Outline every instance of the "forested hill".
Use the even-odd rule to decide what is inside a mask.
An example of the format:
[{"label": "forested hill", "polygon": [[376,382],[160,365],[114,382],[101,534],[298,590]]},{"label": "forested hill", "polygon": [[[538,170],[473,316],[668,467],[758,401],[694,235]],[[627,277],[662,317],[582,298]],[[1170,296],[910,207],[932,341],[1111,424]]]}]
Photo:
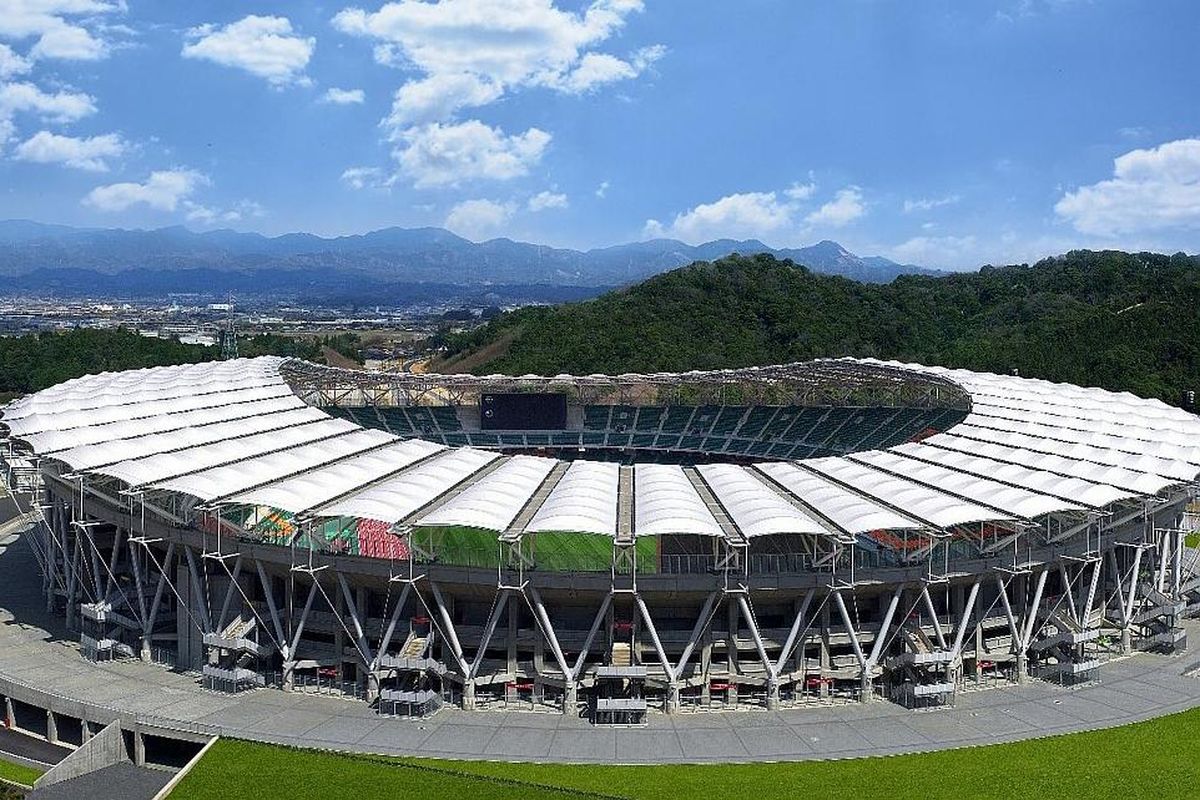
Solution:
[{"label": "forested hill", "polygon": [[1129,391],[1178,403],[1183,390],[1200,388],[1200,257],[1077,251],[1030,266],[986,267],[979,272],[942,277],[902,276],[887,285],[871,285],[814,273],[791,262],[764,255],[699,262],[585,303],[515,310],[472,332],[449,336],[442,370],[519,374],[674,371],[756,365],[835,356],[870,356],[998,372],[1019,371],[1021,375]]}]

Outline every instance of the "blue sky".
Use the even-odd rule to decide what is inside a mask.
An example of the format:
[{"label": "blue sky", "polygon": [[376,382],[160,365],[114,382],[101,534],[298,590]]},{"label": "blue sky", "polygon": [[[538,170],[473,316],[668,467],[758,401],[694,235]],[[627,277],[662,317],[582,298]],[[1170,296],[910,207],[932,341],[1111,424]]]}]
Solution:
[{"label": "blue sky", "polygon": [[104,0],[0,0],[0,217],[94,226],[215,228],[342,235],[387,226],[443,225],[474,240],[502,236],[582,248],[668,235],[693,243],[730,235],[789,247],[832,237],[855,251],[947,268],[1024,261],[1079,246],[1200,251],[1200,64],[1194,56],[1200,8],[1193,0],[999,0],[991,2],[580,0],[410,0],[318,4],[264,0],[189,3]]}]

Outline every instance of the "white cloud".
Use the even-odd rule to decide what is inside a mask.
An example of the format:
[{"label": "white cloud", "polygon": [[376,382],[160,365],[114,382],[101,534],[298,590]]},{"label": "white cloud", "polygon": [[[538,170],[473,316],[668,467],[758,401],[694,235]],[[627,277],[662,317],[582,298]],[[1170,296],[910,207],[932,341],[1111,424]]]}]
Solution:
[{"label": "white cloud", "polygon": [[5,0],[0,9],[0,37],[18,41],[32,38],[36,39],[28,54],[33,59],[97,60],[106,57],[111,49],[111,45],[88,28],[101,28],[97,20],[101,15],[123,12],[125,8],[124,2],[102,2],[98,0]]},{"label": "white cloud", "polygon": [[207,177],[197,171],[188,169],[172,169],[152,172],[144,183],[124,182],[95,187],[83,200],[84,204],[105,212],[120,212],[140,203],[156,210],[172,212],[200,187],[209,183]]},{"label": "white cloud", "polygon": [[126,151],[126,145],[116,133],[83,138],[59,135],[44,130],[37,133],[16,147],[14,157],[19,160],[41,163],[58,163],[78,169],[102,172],[108,169],[106,159],[119,157]]},{"label": "white cloud", "polygon": [[791,244],[813,234],[815,228],[846,225],[866,212],[861,189],[852,185],[839,190],[834,198],[805,216],[806,202],[814,196],[817,186],[810,176],[809,184],[794,182],[786,189],[779,191],[734,193],[679,213],[668,225],[651,218],[644,226],[643,235],[649,237],[672,237],[694,244],[721,238],[756,238],[769,239],[776,244]]},{"label": "white cloud", "polygon": [[28,73],[32,67],[32,62],[16,53],[8,46],[0,43],[0,79],[5,79],[16,75]]},{"label": "white cloud", "polygon": [[365,100],[365,92],[361,89],[345,89],[330,87],[321,98],[323,102],[339,105],[362,104]]},{"label": "white cloud", "polygon": [[94,98],[87,94],[67,91],[60,91],[53,93],[44,92],[32,83],[18,82],[12,83],[0,84],[0,119],[11,119],[16,113],[23,112],[33,113],[46,120],[61,123],[72,122],[94,113],[96,109]]},{"label": "white cloud", "polygon": [[604,199],[611,183],[607,180],[603,180],[597,187],[594,192],[594,193],[597,198]]},{"label": "white cloud", "polygon": [[1150,136],[1151,132],[1148,128],[1141,126],[1126,126],[1117,129],[1117,135],[1123,138],[1132,139],[1144,139]]},{"label": "white cloud", "polygon": [[677,215],[669,225],[664,225],[656,220],[648,220],[643,234],[652,238],[671,237],[695,244],[718,238],[747,238],[758,237],[787,229],[793,225],[794,205],[780,199],[776,192],[752,192],[731,194],[711,203],[699,205]]},{"label": "white cloud", "polygon": [[940,207],[956,204],[962,199],[959,195],[948,195],[948,196],[937,198],[906,199],[903,204],[904,213],[927,212]]},{"label": "white cloud", "polygon": [[890,257],[902,263],[912,263],[925,266],[960,268],[975,266],[979,263],[979,246],[975,236],[921,236],[913,237],[891,249]]},{"label": "white cloud", "polygon": [[293,84],[307,85],[312,82],[304,73],[315,47],[316,39],[312,37],[305,38],[295,34],[290,21],[285,17],[249,15],[238,21],[222,27],[204,25],[188,30],[182,53],[183,57],[208,60],[224,66],[238,68],[265,79],[273,86],[281,87]]},{"label": "white cloud", "polygon": [[504,88],[498,83],[490,82],[468,73],[433,74],[423,79],[409,81],[395,92],[391,113],[383,122],[384,126],[394,133],[411,124],[441,120],[450,116],[459,108],[484,106],[502,96]]},{"label": "white cloud", "polygon": [[866,212],[861,191],[858,187],[850,186],[838,191],[833,200],[826,203],[805,218],[807,223],[814,226],[842,227],[863,216]]},{"label": "white cloud", "polygon": [[389,188],[393,180],[383,170],[377,167],[351,167],[344,170],[340,177],[342,181],[352,188],[358,190],[369,188]]},{"label": "white cloud", "polygon": [[529,211],[534,212],[550,209],[563,209],[569,206],[568,195],[561,193],[557,193],[546,190],[531,197],[528,202],[528,207]]},{"label": "white cloud", "polygon": [[1169,142],[1150,149],[1135,149],[1114,159],[1113,178],[1066,192],[1054,207],[1057,215],[1071,222],[1079,232],[1105,236],[1171,229],[1200,228],[1200,137]]},{"label": "white cloud", "polygon": [[406,130],[400,137],[402,143],[394,153],[403,174],[412,179],[417,188],[454,185],[463,181],[477,179],[505,180],[528,174],[530,168],[539,162],[551,138],[550,134],[533,127],[521,134],[507,135],[499,128],[491,128],[476,119],[456,124],[434,123]]},{"label": "white cloud", "polygon": [[806,184],[802,184],[798,182],[794,182],[784,193],[789,199],[796,201],[801,201],[808,200],[815,193],[817,186],[810,178],[810,182]]},{"label": "white cloud", "polygon": [[479,240],[499,231],[504,224],[510,219],[515,210],[513,203],[502,203],[485,199],[474,199],[461,202],[453,207],[445,219],[444,227],[469,239]]},{"label": "white cloud", "polygon": [[180,204],[186,210],[185,218],[189,221],[205,225],[236,222],[252,217],[261,217],[265,215],[265,211],[261,205],[254,201],[244,199],[239,201],[231,208],[222,210],[213,208],[185,199]]},{"label": "white cloud", "polygon": [[374,41],[376,61],[419,73],[396,93],[395,107],[387,122],[392,125],[405,125],[445,119],[459,109],[477,107],[495,101],[510,90],[525,87],[544,87],[570,93],[584,92],[606,83],[636,77],[666,52],[660,45],[644,48],[625,59],[591,49],[621,29],[630,14],[643,10],[642,0],[595,0],[577,12],[558,9],[552,0],[396,0],[373,12],[347,7],[332,19],[338,31]]}]

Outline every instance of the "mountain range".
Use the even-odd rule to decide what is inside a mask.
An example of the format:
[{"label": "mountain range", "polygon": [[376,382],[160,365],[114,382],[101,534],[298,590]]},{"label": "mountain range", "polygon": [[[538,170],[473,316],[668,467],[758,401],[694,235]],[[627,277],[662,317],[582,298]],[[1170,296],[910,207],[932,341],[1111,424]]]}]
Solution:
[{"label": "mountain range", "polygon": [[839,275],[864,282],[887,283],[900,274],[935,274],[934,270],[898,263],[879,256],[859,257],[831,240],[796,249],[775,249],[757,240],[721,239],[694,246],[674,239],[659,239],[581,251],[499,238],[476,243],[439,228],[387,228],[363,234],[327,238],[307,233],[292,233],[273,237],[230,230],[195,232],[181,226],[144,230],[78,228],[19,220],[0,221],[0,276],[25,290],[74,284],[89,273],[101,276],[100,284],[135,289],[149,281],[168,288],[182,274],[216,276],[217,283],[241,283],[267,275],[270,285],[294,283],[310,286],[313,273],[336,273],[345,278],[408,284],[434,283],[467,286],[544,284],[561,286],[606,287],[624,285],[697,261],[709,261],[734,253],[767,253],[802,264],[818,272]]}]

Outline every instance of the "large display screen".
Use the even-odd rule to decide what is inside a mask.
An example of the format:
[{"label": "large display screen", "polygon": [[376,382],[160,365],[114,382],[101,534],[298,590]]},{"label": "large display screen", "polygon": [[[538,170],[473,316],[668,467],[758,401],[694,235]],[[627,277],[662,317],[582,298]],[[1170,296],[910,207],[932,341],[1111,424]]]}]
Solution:
[{"label": "large display screen", "polygon": [[566,428],[567,408],[566,394],[548,393],[493,393],[482,395],[480,401],[480,417],[482,430],[562,430]]}]

